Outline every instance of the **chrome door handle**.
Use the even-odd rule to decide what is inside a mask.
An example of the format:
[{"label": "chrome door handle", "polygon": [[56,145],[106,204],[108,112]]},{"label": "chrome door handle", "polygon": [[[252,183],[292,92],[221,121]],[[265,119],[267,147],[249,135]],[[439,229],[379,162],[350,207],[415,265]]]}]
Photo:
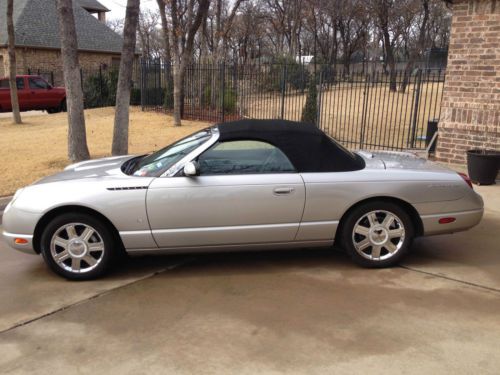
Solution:
[{"label": "chrome door handle", "polygon": [[284,195],[293,193],[294,189],[295,188],[290,188],[284,187],[286,188],[275,188],[274,190],[274,194],[277,195]]}]

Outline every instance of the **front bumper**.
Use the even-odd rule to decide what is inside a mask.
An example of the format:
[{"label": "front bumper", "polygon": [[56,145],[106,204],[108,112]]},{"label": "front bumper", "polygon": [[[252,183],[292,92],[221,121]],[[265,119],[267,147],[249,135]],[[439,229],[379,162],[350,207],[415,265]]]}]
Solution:
[{"label": "front bumper", "polygon": [[[480,208],[475,210],[428,215],[421,215],[425,236],[429,235],[446,234],[467,230],[477,225],[481,220],[484,212],[484,208]],[[439,224],[439,218],[447,218],[452,216],[456,221],[445,224]]]},{"label": "front bumper", "polygon": [[[19,251],[30,254],[37,254],[34,248],[33,240],[33,236],[36,225],[42,215],[40,214],[25,211],[17,208],[15,199],[13,199],[5,209],[3,214],[2,223],[3,229],[2,236],[6,244],[12,248]],[[23,240],[16,243],[16,239]]]},{"label": "front bumper", "polygon": [[[34,250],[33,241],[33,236],[24,234],[15,234],[3,231],[2,235],[5,243],[14,249],[28,254],[32,254],[37,255],[36,251]],[[21,239],[27,241],[24,243],[16,243],[16,239]]]}]

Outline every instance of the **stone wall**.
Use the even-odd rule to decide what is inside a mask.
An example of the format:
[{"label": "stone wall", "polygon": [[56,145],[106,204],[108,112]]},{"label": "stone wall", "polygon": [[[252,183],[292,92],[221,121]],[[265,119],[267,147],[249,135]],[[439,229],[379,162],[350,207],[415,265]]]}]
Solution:
[{"label": "stone wall", "polygon": [[446,81],[444,91],[437,149],[437,159],[444,162],[459,164],[464,164],[466,160],[466,150],[474,148],[486,148],[500,150],[500,0],[455,0],[453,6],[453,16]]},{"label": "stone wall", "polygon": [[[20,48],[16,48],[17,66],[18,74],[27,74],[29,70],[33,74],[38,74],[38,69],[42,73],[54,72],[54,84],[58,85],[62,85],[63,80],[62,75],[62,64],[61,55],[59,50],[40,49]],[[98,70],[100,66],[105,66],[109,67],[119,63],[120,54],[93,53],[91,52],[79,52],[80,64],[83,70]],[[6,48],[0,48],[0,76],[7,76],[8,68],[8,56]]]}]

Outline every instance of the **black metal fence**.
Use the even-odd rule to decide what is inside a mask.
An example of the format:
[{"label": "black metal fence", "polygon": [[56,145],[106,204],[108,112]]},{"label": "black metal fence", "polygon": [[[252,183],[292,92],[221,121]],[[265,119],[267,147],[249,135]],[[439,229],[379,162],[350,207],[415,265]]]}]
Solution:
[{"label": "black metal fence", "polygon": [[[92,69],[80,69],[80,76],[84,97],[85,108],[97,108],[110,106],[114,106],[116,101],[116,92],[118,77],[118,67],[102,65],[98,68]],[[63,70],[55,70],[50,68],[38,67],[31,67],[26,69],[25,74],[34,75],[39,75],[54,86],[64,86]],[[140,105],[140,77],[138,65],[134,63],[133,78],[131,96],[131,104],[136,105]]]},{"label": "black metal fence", "polygon": [[[428,123],[439,119],[445,75],[445,71],[440,69],[415,69],[411,72],[399,71],[392,74],[377,70],[345,73],[330,65],[298,64],[254,64],[250,65],[194,64],[187,68],[182,94],[183,98],[182,117],[188,119],[221,122],[242,118],[256,118],[300,120],[312,84],[317,90],[316,103],[316,125],[350,148],[404,149],[425,149],[425,139]],[[159,62],[143,61],[140,68],[141,82],[141,103],[143,110],[152,110],[170,113],[173,109],[173,85],[172,66]]]}]

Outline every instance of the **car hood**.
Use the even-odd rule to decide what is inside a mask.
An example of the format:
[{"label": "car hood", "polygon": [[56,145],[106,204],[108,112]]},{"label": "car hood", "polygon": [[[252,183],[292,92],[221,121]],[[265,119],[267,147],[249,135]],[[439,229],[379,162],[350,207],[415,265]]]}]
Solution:
[{"label": "car hood", "polygon": [[413,170],[452,173],[456,173],[438,164],[428,160],[410,152],[384,151],[360,151],[355,152],[364,159],[366,164],[366,168],[375,169],[394,169]]},{"label": "car hood", "polygon": [[120,167],[126,161],[134,157],[132,154],[127,156],[119,156],[85,161],[67,166],[62,172],[38,180],[35,184],[40,184],[67,180],[84,179],[111,176],[117,176],[121,177],[125,176]]}]

